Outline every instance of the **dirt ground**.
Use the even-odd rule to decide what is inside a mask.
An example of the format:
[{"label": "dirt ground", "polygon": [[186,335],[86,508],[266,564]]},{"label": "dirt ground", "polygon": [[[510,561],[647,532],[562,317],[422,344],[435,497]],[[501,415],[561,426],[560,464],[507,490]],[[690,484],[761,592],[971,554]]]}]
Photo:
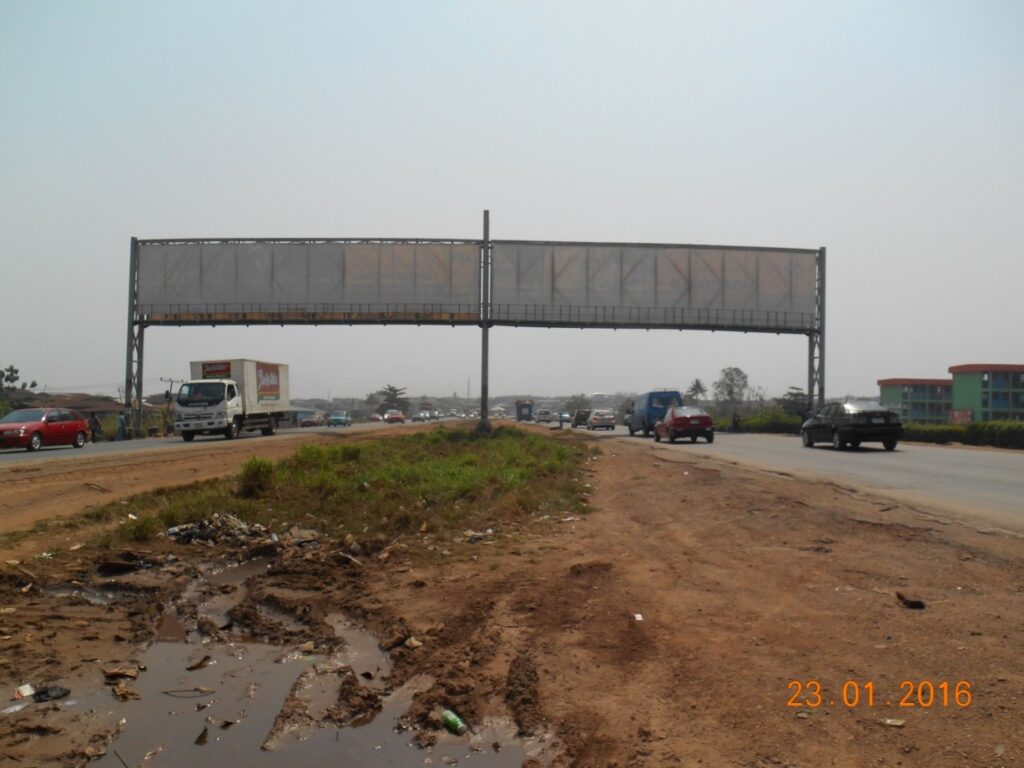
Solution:
[{"label": "dirt ground", "polygon": [[[590,437],[567,432],[558,439],[589,439],[601,448],[583,472],[590,513],[542,516],[490,539],[469,544],[461,532],[427,532],[383,549],[367,544],[356,558],[334,546],[181,545],[165,539],[116,554],[86,546],[89,530],[29,536],[0,556],[0,699],[25,682],[84,690],[133,681],[103,673],[135,665],[171,605],[189,628],[213,636],[236,630],[202,624],[186,591],[206,564],[262,555],[271,566],[255,577],[230,616],[252,638],[326,652],[337,644],[324,618],[339,610],[374,632],[391,651],[390,688],[426,673],[434,682],[414,698],[410,714],[429,745],[441,705],[454,709],[471,723],[490,715],[511,714],[521,733],[543,734],[549,747],[538,763],[605,768],[633,766],[1015,766],[1024,761],[1024,538],[978,531],[929,512],[824,483],[816,484],[692,456],[686,447],[620,437]],[[195,450],[55,461],[0,469],[0,533],[151,489],[232,473],[253,454],[280,458],[314,436],[215,444]],[[101,715],[51,703],[0,716],[0,765],[82,765],[105,752],[120,726]],[[350,679],[325,717],[341,725],[379,704]],[[59,586],[116,591],[118,600],[96,605]],[[267,621],[265,606],[293,622]]]}]

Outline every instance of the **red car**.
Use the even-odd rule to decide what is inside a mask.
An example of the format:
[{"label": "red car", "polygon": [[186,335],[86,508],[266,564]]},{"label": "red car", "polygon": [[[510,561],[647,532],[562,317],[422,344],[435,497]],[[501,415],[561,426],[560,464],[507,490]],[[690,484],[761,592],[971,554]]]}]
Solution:
[{"label": "red car", "polygon": [[405,423],[405,416],[403,412],[399,410],[392,409],[387,411],[384,416],[384,422],[389,423]]},{"label": "red car", "polygon": [[35,451],[44,446],[59,445],[71,445],[75,448],[80,448],[85,445],[90,431],[86,419],[76,411],[63,408],[31,408],[12,411],[0,419],[0,448],[25,448],[29,451]]},{"label": "red car", "polygon": [[683,406],[675,406],[667,409],[664,417],[655,423],[655,440],[660,441],[663,437],[673,444],[678,437],[689,437],[692,442],[696,442],[698,437],[703,437],[709,443],[714,442],[714,429],[711,417],[700,408]]}]

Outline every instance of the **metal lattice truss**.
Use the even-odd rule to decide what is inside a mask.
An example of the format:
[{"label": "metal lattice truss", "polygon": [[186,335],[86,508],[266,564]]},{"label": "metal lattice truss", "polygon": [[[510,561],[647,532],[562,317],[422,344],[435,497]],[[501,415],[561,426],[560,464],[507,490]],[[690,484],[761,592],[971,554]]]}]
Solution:
[{"label": "metal lattice truss", "polygon": [[485,232],[482,240],[394,239],[196,239],[132,240],[125,403],[137,410],[135,425],[139,427],[144,328],[148,326],[287,324],[418,324],[479,325],[486,331],[491,326],[694,329],[803,334],[809,336],[808,393],[824,399],[825,250],[719,246],[489,240],[485,213]]}]

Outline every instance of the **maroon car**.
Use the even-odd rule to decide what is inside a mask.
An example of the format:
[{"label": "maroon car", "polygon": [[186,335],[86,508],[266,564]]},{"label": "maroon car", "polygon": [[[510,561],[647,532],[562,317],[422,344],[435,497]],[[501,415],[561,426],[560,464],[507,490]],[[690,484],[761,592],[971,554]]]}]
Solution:
[{"label": "maroon car", "polygon": [[44,446],[61,445],[71,445],[76,448],[85,446],[90,430],[86,420],[78,411],[62,408],[30,408],[13,411],[0,419],[0,448],[25,448],[29,451],[35,451]]},{"label": "maroon car", "polygon": [[655,424],[655,440],[660,441],[663,437],[674,443],[678,437],[689,437],[692,442],[696,442],[698,437],[703,437],[709,443],[714,442],[714,429],[711,417],[700,408],[683,406],[675,406],[667,409],[664,417]]}]

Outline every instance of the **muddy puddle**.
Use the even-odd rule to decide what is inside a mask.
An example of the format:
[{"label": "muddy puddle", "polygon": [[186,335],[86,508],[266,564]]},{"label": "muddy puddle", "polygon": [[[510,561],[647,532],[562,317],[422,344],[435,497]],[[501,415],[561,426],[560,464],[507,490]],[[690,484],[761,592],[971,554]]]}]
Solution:
[{"label": "muddy puddle", "polygon": [[[298,648],[249,642],[204,642],[173,606],[157,621],[155,642],[138,658],[142,672],[130,684],[139,699],[120,702],[113,698],[89,699],[95,714],[123,725],[104,756],[89,764],[104,768],[146,767],[193,768],[197,761],[216,766],[272,766],[276,768],[356,765],[369,767],[467,764],[484,768],[518,768],[528,757],[541,755],[543,742],[515,738],[515,724],[509,719],[476,724],[473,731],[462,736],[439,732],[435,745],[422,749],[412,743],[417,731],[407,729],[406,715],[415,694],[430,687],[434,681],[422,675],[388,694],[391,660],[379,647],[378,638],[337,612],[324,619],[345,646],[328,653],[307,653]],[[247,579],[267,571],[266,562],[254,562],[206,574],[185,593],[196,601],[200,618],[226,623],[229,610],[248,594]],[[260,605],[259,611],[276,620],[290,624],[296,620],[273,607]]]}]

